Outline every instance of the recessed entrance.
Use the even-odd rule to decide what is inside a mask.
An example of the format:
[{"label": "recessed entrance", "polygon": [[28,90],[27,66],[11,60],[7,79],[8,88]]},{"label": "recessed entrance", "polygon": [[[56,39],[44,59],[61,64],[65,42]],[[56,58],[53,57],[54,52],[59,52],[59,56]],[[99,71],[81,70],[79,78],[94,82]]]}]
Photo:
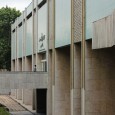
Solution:
[{"label": "recessed entrance", "polygon": [[36,101],[37,105],[37,110],[36,108],[37,112],[38,113],[41,115],[47,115],[47,111],[46,113],[47,109],[46,111],[47,103],[47,89],[37,89],[36,92],[36,97],[37,97]]}]

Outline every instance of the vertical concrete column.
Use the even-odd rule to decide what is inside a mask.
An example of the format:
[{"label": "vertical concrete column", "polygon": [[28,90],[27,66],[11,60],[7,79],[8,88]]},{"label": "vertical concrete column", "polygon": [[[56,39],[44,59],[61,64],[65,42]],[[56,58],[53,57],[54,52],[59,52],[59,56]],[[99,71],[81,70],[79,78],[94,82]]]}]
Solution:
[{"label": "vertical concrete column", "polygon": [[[22,62],[22,71],[25,71],[25,46],[26,42],[25,44],[26,38],[26,8],[24,12],[23,10],[23,42],[22,40],[23,44],[23,48],[22,55],[23,55]],[[23,94],[24,90],[22,88],[22,102],[24,102],[24,92]]]},{"label": "vertical concrete column", "polygon": [[[17,17],[16,24],[16,62],[15,65],[16,63],[15,71],[18,71],[18,19]],[[17,89],[15,89],[15,97],[17,100]]]},{"label": "vertical concrete column", "polygon": [[69,114],[73,115],[73,110],[74,112],[73,108],[74,104],[73,106],[73,97],[74,93],[73,95],[74,83],[74,43],[73,30],[73,0],[71,0],[71,43],[70,56],[71,57],[70,60],[70,88],[71,86],[70,93],[70,97],[71,105],[70,109],[71,113]]},{"label": "vertical concrete column", "polygon": [[34,37],[35,39],[34,34],[34,0],[32,2],[32,70],[33,72],[34,60],[34,43],[33,45],[34,41]]},{"label": "vertical concrete column", "polygon": [[86,9],[84,8],[86,8],[85,3],[87,1],[83,0],[82,1],[82,34],[81,49],[81,115],[85,115],[85,41],[86,37],[85,32],[85,20],[86,22],[85,17],[85,13]]},{"label": "vertical concrete column", "polygon": [[[35,52],[35,56],[34,60],[35,58],[34,62],[37,68],[37,70],[38,72],[37,59],[38,45],[38,0],[34,0],[34,1],[36,4],[36,17],[34,17],[34,21],[35,19],[34,24],[34,30],[35,28],[34,33],[34,43]],[[37,91],[35,88],[33,92],[34,92],[34,97],[33,95],[34,100],[33,98],[34,104],[33,105],[33,109],[37,110],[37,96],[36,98],[37,94],[36,95]]]},{"label": "vertical concrete column", "polygon": [[[32,2],[32,47],[33,45],[32,50],[32,72],[34,68],[34,65],[36,65],[36,62],[34,61],[36,61],[34,53],[34,47],[35,43],[34,45],[35,37],[34,31],[35,33],[34,21],[35,16],[34,12],[35,14],[34,9],[34,0]],[[33,89],[32,94],[32,109],[35,110],[35,95],[36,97],[35,92],[36,90]]]},{"label": "vertical concrete column", "polygon": [[[17,98],[18,100],[22,100],[22,89],[17,89]],[[17,69],[19,69],[16,71],[22,71],[22,58],[18,59],[18,65]]]},{"label": "vertical concrete column", "polygon": [[64,47],[66,48],[61,48],[56,50],[55,65],[55,115],[70,115],[70,106],[71,108],[70,103],[71,103],[70,100],[70,47]]},{"label": "vertical concrete column", "polygon": [[37,69],[38,71],[42,71],[42,63],[41,65],[42,55],[41,54],[37,54]]},{"label": "vertical concrete column", "polygon": [[17,17],[16,26],[16,32],[17,30],[16,35],[16,60],[17,58],[16,65],[16,71],[18,71],[18,53],[19,55],[18,46],[18,41],[19,43],[18,36],[18,31],[19,33],[18,26],[18,19]]},{"label": "vertical concrete column", "polygon": [[48,84],[47,97],[47,115],[52,115],[52,51],[49,51],[49,59],[48,57],[49,63],[49,65],[48,72],[49,70],[48,74],[49,78],[48,76]]},{"label": "vertical concrete column", "polygon": [[[23,55],[26,55],[24,57],[24,61],[25,65],[23,65],[23,68],[25,72],[27,68],[26,69],[27,63],[26,59],[27,61],[26,54],[26,40],[27,34],[26,36],[27,32],[27,17],[26,19],[27,15],[27,8],[25,8],[25,17],[24,15],[25,19],[25,25],[24,29],[25,27],[24,40],[24,50]],[[26,89],[22,89],[22,101],[25,105],[25,92],[24,94],[25,90]]]},{"label": "vertical concrete column", "polygon": [[[32,106],[32,102],[33,102],[33,90],[32,89],[25,89],[23,90],[23,102],[24,102],[24,104],[26,104],[26,105],[31,105]],[[32,55],[31,56],[27,56],[25,57],[25,69],[26,71],[32,71],[33,70],[33,32],[32,32]],[[26,14],[25,18],[26,17],[25,22],[26,25],[25,25],[25,34],[27,34],[27,9],[26,9],[26,13],[25,14]],[[32,30],[33,30],[33,7],[32,7]],[[25,35],[25,39],[27,39],[27,35]],[[32,4],[33,4],[33,1],[32,1]],[[32,6],[33,6],[33,5]],[[26,41],[26,40],[25,41]]]},{"label": "vertical concrete column", "polygon": [[26,12],[26,8],[24,12],[23,10],[23,19],[22,23],[23,27],[23,34],[22,47],[23,45],[22,55],[23,59],[22,57],[22,71],[25,71],[25,46],[26,32],[26,14],[25,16]]},{"label": "vertical concrete column", "polygon": [[75,47],[74,52],[74,82],[73,97],[73,114],[76,115],[74,114],[81,115],[81,43],[76,43],[74,49]]},{"label": "vertical concrete column", "polygon": [[53,9],[52,7],[53,13],[53,23],[52,21],[53,25],[53,28],[54,32],[53,30],[54,36],[53,42],[52,55],[52,115],[55,115],[55,0],[53,0]]},{"label": "vertical concrete column", "polygon": [[52,83],[53,85],[52,80],[53,76],[52,75],[52,68],[53,70],[52,59],[53,61],[52,56],[53,55],[52,52],[54,51],[50,50],[49,52],[49,49],[52,49],[52,46],[54,46],[54,40],[53,42],[54,36],[54,31],[53,33],[54,29],[53,27],[54,23],[51,23],[55,20],[51,20],[54,18],[53,9],[54,5],[53,7],[53,0],[49,0],[47,4],[48,4],[48,14],[47,12],[48,16],[48,27],[47,25],[48,29],[48,61],[47,60],[48,64],[47,63],[48,67],[48,77],[49,75],[48,79],[48,83],[47,98],[47,115],[52,115],[52,107],[53,109],[52,102]]},{"label": "vertical concrete column", "polygon": [[[32,105],[32,104],[33,100],[32,102],[33,97],[32,99],[33,94],[33,90],[31,89],[24,89],[23,92],[23,100],[24,104],[28,105]],[[25,68],[26,66],[25,70],[28,71],[32,71],[32,56],[28,56],[27,58],[26,56],[26,63],[25,61],[26,65]]]},{"label": "vertical concrete column", "polygon": [[[21,58],[17,60],[18,62],[17,72],[18,71],[22,71],[22,58]],[[17,89],[17,98],[18,100],[22,100],[22,89]]]}]

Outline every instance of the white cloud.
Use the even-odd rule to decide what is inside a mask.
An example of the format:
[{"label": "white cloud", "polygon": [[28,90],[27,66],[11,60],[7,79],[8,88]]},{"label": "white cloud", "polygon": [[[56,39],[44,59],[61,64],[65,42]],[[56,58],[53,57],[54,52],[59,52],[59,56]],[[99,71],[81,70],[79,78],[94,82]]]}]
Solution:
[{"label": "white cloud", "polygon": [[6,5],[13,8],[15,7],[16,9],[21,11],[21,12],[25,10],[25,8],[33,1],[31,0],[0,0],[0,8],[3,7],[7,6]]}]

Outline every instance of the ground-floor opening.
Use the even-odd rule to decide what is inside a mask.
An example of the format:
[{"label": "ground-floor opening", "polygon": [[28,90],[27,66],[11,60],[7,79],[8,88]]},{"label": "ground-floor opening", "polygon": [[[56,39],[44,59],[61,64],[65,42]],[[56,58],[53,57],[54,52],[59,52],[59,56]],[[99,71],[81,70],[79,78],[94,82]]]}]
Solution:
[{"label": "ground-floor opening", "polygon": [[36,109],[37,113],[45,115],[47,115],[47,108],[46,110],[47,106],[47,89],[36,89]]}]

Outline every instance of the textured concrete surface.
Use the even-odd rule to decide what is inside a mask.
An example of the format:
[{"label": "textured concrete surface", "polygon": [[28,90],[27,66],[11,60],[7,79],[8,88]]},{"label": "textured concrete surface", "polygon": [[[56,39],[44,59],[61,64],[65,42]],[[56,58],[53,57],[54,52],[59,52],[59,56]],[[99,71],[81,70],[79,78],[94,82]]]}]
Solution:
[{"label": "textured concrete surface", "polygon": [[52,65],[53,67],[52,62],[52,51],[50,51],[49,54],[49,71],[48,84],[47,97],[47,115],[52,115],[52,81],[53,83],[52,78]]},{"label": "textured concrete surface", "polygon": [[113,47],[115,44],[115,36],[114,38],[115,34],[114,36],[115,30],[115,25],[114,27],[115,23],[114,24],[115,16],[115,10],[112,12],[113,13],[103,18],[96,21],[92,24],[93,26],[93,34],[92,45],[92,49],[96,49],[105,48]]},{"label": "textured concrete surface", "polygon": [[43,88],[47,88],[48,76],[47,72],[1,72],[0,75],[0,90],[5,89],[28,89]]},{"label": "textured concrete surface", "polygon": [[22,100],[22,89],[17,89],[17,98],[18,100]]},{"label": "textured concrete surface", "polygon": [[86,74],[85,79],[86,93],[85,97],[86,95],[86,115],[115,115],[115,79],[115,48],[102,49],[96,50],[92,50],[91,47],[91,41],[87,41],[86,44],[86,65],[85,70]]},{"label": "textured concrete surface", "polygon": [[62,48],[56,50],[56,61],[55,65],[56,63],[55,68],[55,115],[70,115],[70,49],[69,47],[65,47],[65,48],[62,49]]},{"label": "textured concrete surface", "polygon": [[23,103],[27,105],[32,105],[33,100],[32,95],[33,97],[33,90],[31,89],[24,89],[23,95],[24,95],[23,99]]},{"label": "textured concrete surface", "polygon": [[75,43],[74,57],[74,88],[73,92],[74,90],[73,95],[73,111],[74,109],[73,114],[76,115],[77,112],[77,115],[81,115],[81,45],[82,44],[78,43],[76,45]]},{"label": "textured concrete surface", "polygon": [[73,0],[73,29],[74,33],[73,34],[74,38],[74,42],[80,42],[82,38],[82,0]]}]

